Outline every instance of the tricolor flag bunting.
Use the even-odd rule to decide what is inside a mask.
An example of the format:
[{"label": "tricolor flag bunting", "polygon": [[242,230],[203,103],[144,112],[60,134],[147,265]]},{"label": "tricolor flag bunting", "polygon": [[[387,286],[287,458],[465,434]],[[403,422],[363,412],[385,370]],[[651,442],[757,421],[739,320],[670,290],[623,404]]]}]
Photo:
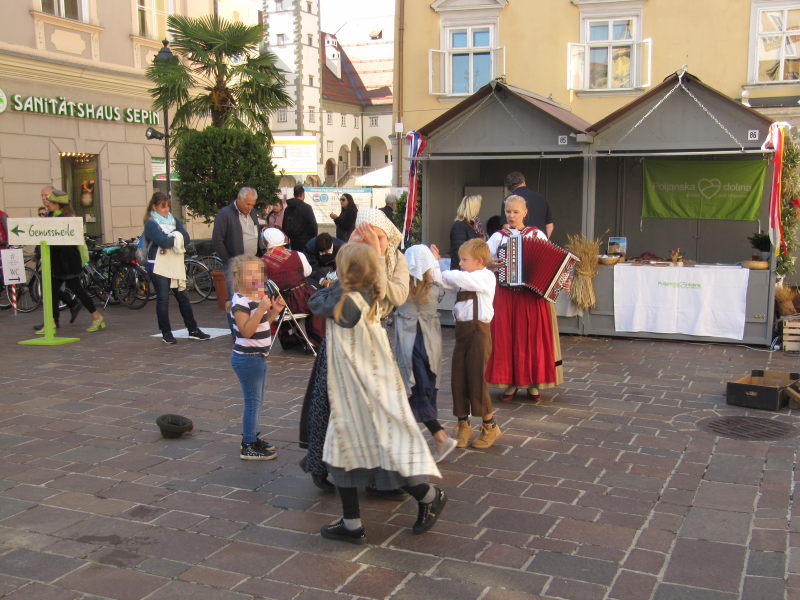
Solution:
[{"label": "tricolor flag bunting", "polygon": [[416,131],[411,131],[404,136],[409,142],[409,185],[405,213],[403,232],[403,243],[405,243],[406,237],[410,232],[417,205],[418,173],[418,160],[415,159],[421,154],[425,147],[426,143],[422,134]]},{"label": "tricolor flag bunting", "polygon": [[770,125],[767,137],[762,146],[762,150],[774,150],[774,155],[771,162],[773,163],[772,186],[770,194],[769,217],[769,234],[775,254],[780,255],[786,253],[787,249],[785,244],[781,214],[781,192],[782,182],[781,177],[785,136],[790,127],[790,123],[782,122],[775,122]]}]

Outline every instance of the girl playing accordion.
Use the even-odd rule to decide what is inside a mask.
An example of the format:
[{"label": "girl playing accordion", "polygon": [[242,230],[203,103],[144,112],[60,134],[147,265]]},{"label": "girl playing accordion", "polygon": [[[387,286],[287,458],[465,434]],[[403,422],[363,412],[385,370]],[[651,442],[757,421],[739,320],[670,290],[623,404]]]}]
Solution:
[{"label": "girl playing accordion", "polygon": [[[539,295],[523,287],[506,287],[498,284],[494,298],[494,318],[491,323],[492,349],[485,374],[486,380],[492,386],[505,388],[501,401],[511,401],[520,387],[527,389],[528,398],[536,403],[540,401],[539,389],[553,387],[564,381],[560,366],[561,360],[557,326],[552,306]],[[494,233],[488,241],[491,254],[496,259],[500,248],[506,246],[511,236],[535,234],[539,238],[546,240],[546,235],[534,227],[526,227],[523,222],[527,212],[525,200],[519,196],[511,195],[505,200],[504,209],[509,227]]]}]

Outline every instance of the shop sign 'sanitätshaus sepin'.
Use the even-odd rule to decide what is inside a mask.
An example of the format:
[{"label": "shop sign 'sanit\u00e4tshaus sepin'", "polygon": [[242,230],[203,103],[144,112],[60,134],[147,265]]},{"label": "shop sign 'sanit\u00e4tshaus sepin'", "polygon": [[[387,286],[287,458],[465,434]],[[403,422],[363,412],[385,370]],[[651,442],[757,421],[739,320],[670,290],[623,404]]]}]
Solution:
[{"label": "shop sign 'sanit\u00e4tshaus sepin'", "polygon": [[[159,125],[160,119],[158,112],[145,109],[127,108],[111,105],[71,101],[62,96],[53,98],[38,96],[31,96],[25,97],[20,94],[12,94],[9,102],[3,102],[0,111],[7,107],[15,111],[88,119]],[[0,89],[0,96],[5,99],[6,95]]]}]

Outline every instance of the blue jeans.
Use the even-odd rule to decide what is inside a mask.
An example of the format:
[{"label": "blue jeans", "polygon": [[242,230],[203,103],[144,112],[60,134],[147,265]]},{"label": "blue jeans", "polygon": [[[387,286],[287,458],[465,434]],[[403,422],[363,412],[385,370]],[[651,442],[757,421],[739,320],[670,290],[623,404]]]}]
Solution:
[{"label": "blue jeans", "polygon": [[267,367],[266,358],[259,354],[249,355],[232,352],[231,357],[231,365],[240,382],[244,399],[243,416],[243,443],[251,443],[256,441],[258,418],[262,403],[267,374]]},{"label": "blue jeans", "polygon": [[[156,274],[151,271],[149,275],[155,288],[157,297],[156,304],[156,311],[159,330],[163,333],[171,331],[171,327],[169,317],[169,303],[170,279]],[[180,312],[183,318],[185,325],[190,332],[198,328],[188,295],[185,291],[178,291],[177,288],[171,288],[177,300]]]}]

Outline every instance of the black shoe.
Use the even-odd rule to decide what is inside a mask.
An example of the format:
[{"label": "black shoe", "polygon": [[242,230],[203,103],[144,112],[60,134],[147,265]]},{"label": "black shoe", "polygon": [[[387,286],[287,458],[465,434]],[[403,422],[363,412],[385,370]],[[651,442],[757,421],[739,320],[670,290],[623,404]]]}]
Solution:
[{"label": "black shoe", "polygon": [[418,518],[412,529],[414,534],[421,534],[429,530],[439,518],[440,514],[448,499],[443,489],[437,486],[433,486],[435,491],[436,495],[433,501],[429,503],[419,503]]},{"label": "black shoe", "polygon": [[406,495],[402,489],[381,490],[371,486],[367,486],[366,491],[367,495],[388,500],[397,500],[397,501],[405,499]]},{"label": "black shoe", "polygon": [[344,524],[342,518],[335,523],[322,527],[320,531],[321,536],[327,539],[345,541],[353,544],[360,545],[364,544],[365,540],[365,529],[362,527],[358,529],[354,530],[347,529]]},{"label": "black shoe", "polygon": [[336,488],[329,480],[328,482],[327,476],[313,475],[312,473],[312,480],[315,486],[325,493],[334,493]]},{"label": "black shoe", "polygon": [[190,339],[203,340],[207,340],[211,338],[209,334],[202,332],[199,328],[189,331],[188,336]]},{"label": "black shoe", "polygon": [[256,433],[256,441],[254,442],[258,447],[263,449],[272,451],[276,451],[276,447],[271,443],[265,440],[259,438],[261,432],[260,431]]},{"label": "black shoe", "polygon": [[79,303],[77,303],[70,307],[70,324],[71,324],[76,320],[77,316],[83,306]]},{"label": "black shoe", "polygon": [[251,443],[241,443],[240,458],[244,460],[271,460],[277,458],[277,452],[274,450],[268,450],[259,446],[257,442]]},{"label": "black shoe", "polygon": [[168,331],[163,333],[162,336],[163,342],[170,345],[174,345],[178,343],[177,342],[172,333]]}]

